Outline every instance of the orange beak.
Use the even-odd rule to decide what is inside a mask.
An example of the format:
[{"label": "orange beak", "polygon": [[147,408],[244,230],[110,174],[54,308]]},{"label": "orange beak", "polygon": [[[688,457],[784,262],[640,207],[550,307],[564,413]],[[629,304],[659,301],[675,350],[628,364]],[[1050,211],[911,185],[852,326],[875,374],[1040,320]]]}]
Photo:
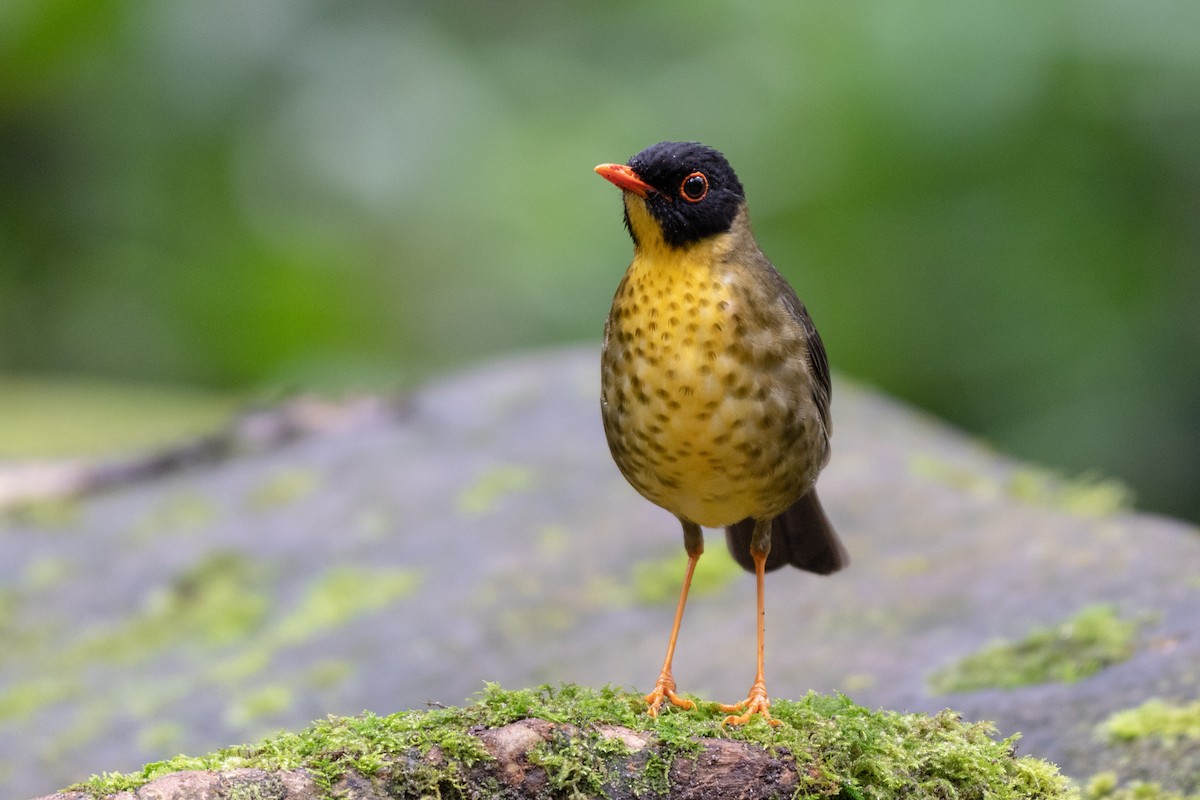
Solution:
[{"label": "orange beak", "polygon": [[595,172],[624,191],[632,192],[644,198],[650,193],[656,191],[653,187],[642,180],[632,168],[626,165],[606,163],[595,166]]}]

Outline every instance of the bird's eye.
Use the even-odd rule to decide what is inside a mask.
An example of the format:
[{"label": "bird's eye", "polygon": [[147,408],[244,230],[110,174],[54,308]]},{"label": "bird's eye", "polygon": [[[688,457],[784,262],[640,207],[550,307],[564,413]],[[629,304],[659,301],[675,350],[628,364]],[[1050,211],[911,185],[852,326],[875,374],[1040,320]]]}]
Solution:
[{"label": "bird's eye", "polygon": [[705,175],[700,172],[693,172],[683,179],[680,188],[680,193],[684,200],[695,203],[701,201],[706,195],[708,191],[708,181]]}]

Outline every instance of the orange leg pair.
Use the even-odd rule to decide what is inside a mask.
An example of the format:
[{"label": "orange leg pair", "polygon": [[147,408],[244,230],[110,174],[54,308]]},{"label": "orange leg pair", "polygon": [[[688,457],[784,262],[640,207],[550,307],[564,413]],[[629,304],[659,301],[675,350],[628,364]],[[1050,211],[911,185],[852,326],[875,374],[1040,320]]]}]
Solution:
[{"label": "orange leg pair", "polygon": [[[755,680],[745,700],[733,705],[720,704],[721,711],[742,713],[727,716],[722,724],[745,725],[754,715],[759,714],[772,725],[781,724],[769,714],[770,704],[765,685],[764,671],[765,609],[764,579],[766,558],[769,550],[770,521],[758,523],[751,552],[756,568],[757,606],[757,668]],[[656,718],[664,701],[688,710],[696,708],[694,702],[677,694],[672,672],[672,662],[686,602],[696,564],[703,551],[703,540],[699,527],[684,521],[685,545],[688,555],[688,563],[663,666],[653,691],[645,696],[650,716]],[[759,526],[765,527],[765,537],[757,535]],[[765,538],[766,549],[757,546]]]}]

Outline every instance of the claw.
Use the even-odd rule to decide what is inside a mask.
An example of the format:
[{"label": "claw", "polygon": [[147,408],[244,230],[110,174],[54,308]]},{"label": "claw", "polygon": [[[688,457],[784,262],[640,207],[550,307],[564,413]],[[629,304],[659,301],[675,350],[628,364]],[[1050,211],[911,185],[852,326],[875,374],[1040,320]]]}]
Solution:
[{"label": "claw", "polygon": [[660,676],[653,691],[645,696],[645,700],[648,705],[648,712],[651,717],[657,717],[664,700],[675,706],[679,707],[685,710],[691,710],[696,707],[695,703],[689,699],[679,696],[675,691],[675,683],[671,675],[665,674]]},{"label": "claw", "polygon": [[756,681],[745,700],[733,705],[720,704],[720,710],[728,712],[743,712],[739,714],[732,714],[723,720],[722,725],[746,725],[754,715],[761,715],[766,722],[774,727],[780,725],[781,721],[772,717],[769,712],[770,702],[766,691],[765,684]]}]

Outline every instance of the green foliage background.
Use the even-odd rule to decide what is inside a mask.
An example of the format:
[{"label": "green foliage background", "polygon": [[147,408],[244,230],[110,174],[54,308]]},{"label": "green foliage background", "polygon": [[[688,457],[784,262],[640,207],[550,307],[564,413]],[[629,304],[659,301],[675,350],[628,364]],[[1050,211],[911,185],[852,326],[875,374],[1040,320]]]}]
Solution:
[{"label": "green foliage background", "polygon": [[563,341],[595,341],[629,251],[614,190],[590,172],[597,162],[622,160],[659,139],[697,139],[724,149],[742,177],[763,248],[798,287],[822,329],[834,365],[983,435],[1015,454],[1066,469],[1111,473],[1132,482],[1143,505],[1200,518],[1200,322],[1200,5],[1187,2],[842,3],[522,2],[7,0],[0,6],[0,382],[20,376],[70,375],[245,392],[271,387],[392,385],[508,350]]}]

